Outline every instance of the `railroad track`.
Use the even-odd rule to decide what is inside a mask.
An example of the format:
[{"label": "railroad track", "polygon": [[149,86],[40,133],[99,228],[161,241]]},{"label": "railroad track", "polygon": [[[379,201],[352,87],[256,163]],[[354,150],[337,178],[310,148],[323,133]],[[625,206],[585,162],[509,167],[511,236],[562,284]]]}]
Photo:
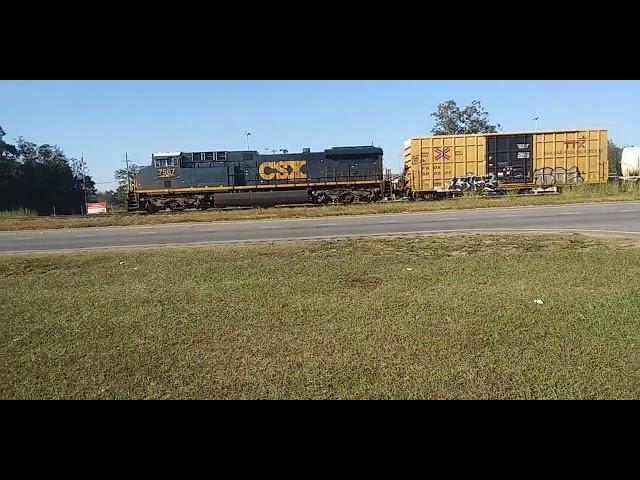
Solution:
[{"label": "railroad track", "polygon": [[[77,219],[103,217],[127,216],[144,215],[150,215],[146,212],[124,212],[113,212],[88,215],[84,214],[70,215],[54,215],[32,216],[8,216],[3,218],[35,219],[50,218],[73,218]],[[287,208],[320,208],[328,206],[337,206],[331,204],[327,205],[311,204],[306,203],[304,204],[285,204],[266,207],[257,207],[245,206],[233,207],[211,208],[204,211],[223,211],[252,210],[258,208],[278,209]],[[196,210],[170,211],[162,211],[151,214],[154,215],[179,215],[187,213],[204,212],[201,210]],[[518,197],[549,195],[558,195],[559,193],[547,192],[549,193],[527,194],[517,194]],[[379,203],[406,203],[410,200],[404,199],[398,199],[394,200],[389,200]],[[482,197],[488,199],[499,198],[504,198],[506,195],[486,195]],[[461,197],[447,199],[446,201],[454,201],[465,196]]]},{"label": "railroad track", "polygon": [[[85,214],[65,215],[31,215],[27,216],[23,215],[8,216],[2,218],[36,219],[49,218],[72,218],[77,219],[103,217],[128,216],[143,215],[150,215],[146,212],[129,212],[124,211],[120,212],[113,212],[94,214],[89,215]],[[261,208],[299,208],[322,207],[325,205],[307,204],[284,204]],[[248,210],[252,210],[260,207],[242,206],[236,207],[210,208],[204,211],[225,211]],[[194,210],[174,211],[160,211],[153,214],[154,215],[160,214],[165,215],[178,215],[187,213],[204,212],[201,210]]]}]

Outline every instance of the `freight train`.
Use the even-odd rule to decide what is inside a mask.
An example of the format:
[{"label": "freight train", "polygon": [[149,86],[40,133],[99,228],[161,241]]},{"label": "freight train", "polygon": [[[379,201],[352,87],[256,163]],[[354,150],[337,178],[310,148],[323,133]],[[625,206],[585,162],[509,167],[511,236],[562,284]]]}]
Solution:
[{"label": "freight train", "polygon": [[261,206],[308,203],[318,204],[335,203],[374,202],[382,198],[384,185],[383,178],[383,149],[371,146],[332,147],[321,152],[312,152],[306,147],[302,152],[265,155],[252,151],[165,152],[152,154],[152,165],[141,168],[135,179],[131,182],[128,195],[128,211],[133,212],[145,212],[152,213],[167,209],[176,211],[234,206]]},{"label": "freight train", "polygon": [[175,211],[240,206],[269,206],[285,204],[313,204],[371,202],[402,196],[409,200],[446,198],[468,194],[502,194],[508,191],[527,192],[555,192],[563,188],[586,183],[606,183],[608,175],[607,130],[593,129],[414,137],[404,143],[404,166],[402,191],[395,190],[383,167],[383,149],[372,146],[356,146],[334,147],[316,153],[307,148],[300,153],[264,155],[251,151],[168,152],[152,154],[152,164],[142,168],[130,183],[127,203],[130,212],[155,212],[168,209]]}]

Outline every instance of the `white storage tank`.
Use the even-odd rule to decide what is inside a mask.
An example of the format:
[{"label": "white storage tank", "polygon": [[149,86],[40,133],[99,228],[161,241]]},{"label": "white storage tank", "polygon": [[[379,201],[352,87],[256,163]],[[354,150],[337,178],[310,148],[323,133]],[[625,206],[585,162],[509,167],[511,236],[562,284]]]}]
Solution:
[{"label": "white storage tank", "polygon": [[640,176],[640,147],[625,147],[622,152],[621,163],[621,172],[623,177],[636,176]]}]

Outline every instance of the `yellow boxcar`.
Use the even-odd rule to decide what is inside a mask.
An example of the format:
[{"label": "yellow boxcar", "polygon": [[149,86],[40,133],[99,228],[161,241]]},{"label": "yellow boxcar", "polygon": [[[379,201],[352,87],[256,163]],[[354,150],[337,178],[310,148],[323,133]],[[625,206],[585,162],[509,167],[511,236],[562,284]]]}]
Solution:
[{"label": "yellow boxcar", "polygon": [[526,190],[530,189],[556,187],[586,183],[603,183],[607,181],[608,172],[607,157],[607,130],[600,129],[551,131],[415,137],[407,140],[404,145],[405,183],[407,189],[414,195],[473,190],[510,189]]}]

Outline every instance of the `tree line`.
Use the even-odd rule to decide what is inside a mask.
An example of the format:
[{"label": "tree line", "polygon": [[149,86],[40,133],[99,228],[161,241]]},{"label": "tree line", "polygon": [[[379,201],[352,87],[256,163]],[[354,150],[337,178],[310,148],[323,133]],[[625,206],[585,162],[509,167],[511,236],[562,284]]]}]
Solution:
[{"label": "tree line", "polygon": [[19,137],[15,145],[4,142],[5,133],[0,126],[0,211],[24,209],[34,211],[42,215],[55,214],[77,214],[83,212],[85,195],[94,195],[96,191],[94,182],[89,174],[83,176],[84,166],[80,160],[65,155],[62,149],[57,146],[47,144],[39,145]]}]

